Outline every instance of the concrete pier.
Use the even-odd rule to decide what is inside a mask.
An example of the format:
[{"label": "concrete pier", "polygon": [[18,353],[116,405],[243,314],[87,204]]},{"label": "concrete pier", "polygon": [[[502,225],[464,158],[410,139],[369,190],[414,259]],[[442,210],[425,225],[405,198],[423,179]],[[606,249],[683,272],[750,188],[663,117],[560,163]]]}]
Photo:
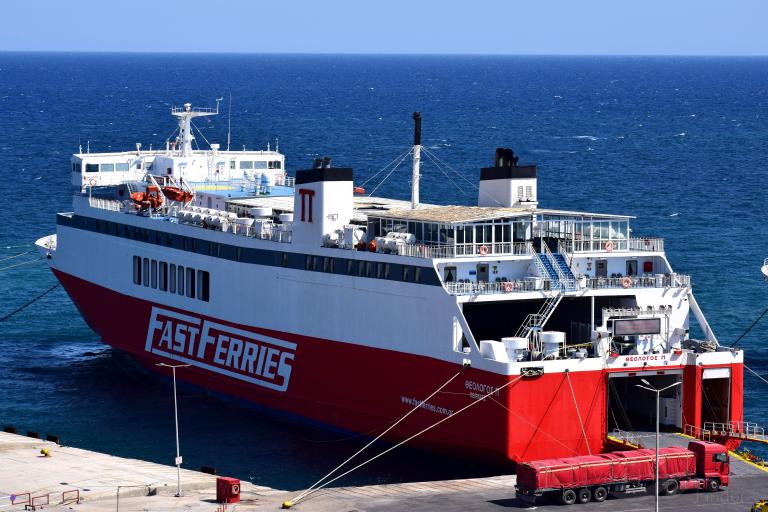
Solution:
[{"label": "concrete pier", "polygon": [[[142,512],[188,511],[215,512],[220,508],[216,500],[216,476],[182,469],[182,497],[176,497],[176,467],[126,459],[6,433],[0,433],[0,512],[23,510],[26,496],[12,505],[8,497],[12,494],[30,493],[34,496],[49,496],[50,504],[43,509],[89,512],[116,510]],[[322,512],[367,511],[497,511],[530,508],[515,499],[515,475],[485,478],[332,488],[320,490],[294,506],[292,510]],[[768,497],[768,471],[732,457],[731,486],[718,493],[686,493],[661,499],[661,509],[677,512],[692,512],[711,507],[723,512],[748,510],[756,500]],[[226,511],[277,511],[282,503],[298,495],[299,491],[281,491],[242,482],[240,503],[228,505]],[[576,505],[574,510],[593,510],[605,512],[638,512],[652,510],[654,499],[651,493],[610,498],[604,502]],[[664,435],[662,445],[687,444],[688,439],[674,435]],[[61,504],[62,493],[69,497],[74,489],[79,491],[82,502]],[[542,510],[563,511],[561,504],[541,503],[535,508]],[[50,451],[50,458],[39,454],[44,447]]]}]

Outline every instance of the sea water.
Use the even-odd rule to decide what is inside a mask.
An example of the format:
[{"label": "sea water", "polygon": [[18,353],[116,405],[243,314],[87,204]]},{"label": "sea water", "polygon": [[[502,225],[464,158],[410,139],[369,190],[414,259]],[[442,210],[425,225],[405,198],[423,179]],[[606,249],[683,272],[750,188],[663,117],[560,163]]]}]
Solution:
[{"label": "sea water", "polygon": [[[541,207],[633,215],[633,235],[665,237],[668,257],[677,272],[693,275],[694,292],[720,342],[729,346],[768,306],[768,286],[759,271],[768,250],[765,185],[768,178],[768,58],[523,57],[449,56],[343,56],[0,53],[0,317],[56,284],[54,277],[33,251],[32,241],[55,230],[55,212],[71,210],[70,155],[78,150],[100,152],[162,147],[176,127],[168,109],[183,103],[212,108],[220,97],[222,116],[196,120],[198,140],[227,144],[227,121],[231,121],[231,149],[278,149],[285,154],[289,172],[309,167],[314,157],[331,156],[336,165],[354,167],[356,183],[362,183],[408,149],[412,141],[412,111],[423,112],[423,145],[446,165],[439,168],[423,156],[422,202],[474,204],[480,167],[491,165],[495,147],[513,147],[522,162],[537,163]],[[86,325],[60,287],[0,325],[0,423],[61,436],[65,444],[170,464],[175,456],[171,383],[140,368],[127,356],[104,345]],[[220,472],[278,488],[306,487],[366,442],[359,436],[334,432],[183,386],[179,392],[181,447],[185,467],[216,466]],[[402,447],[342,481],[363,483],[475,476],[494,473],[499,469]],[[750,369],[768,375],[767,317],[740,341]],[[745,416],[768,426],[768,385],[745,372]],[[411,191],[407,162],[377,189],[375,193],[406,199]],[[365,185],[369,192],[378,185],[378,177]]]}]

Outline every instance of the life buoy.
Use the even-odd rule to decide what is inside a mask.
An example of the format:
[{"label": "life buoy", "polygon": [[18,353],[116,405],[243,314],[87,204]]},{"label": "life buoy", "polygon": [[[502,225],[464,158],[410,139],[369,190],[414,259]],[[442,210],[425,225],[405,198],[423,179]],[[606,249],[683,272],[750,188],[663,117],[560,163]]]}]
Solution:
[{"label": "life buoy", "polygon": [[232,484],[231,489],[232,494],[234,494],[236,495],[240,493],[240,485],[238,484]]},{"label": "life buoy", "polygon": [[89,181],[89,185],[93,187],[94,186],[96,186],[98,182],[97,181],[95,178],[90,178]]},{"label": "life buoy", "polygon": [[632,280],[630,277],[626,276],[621,279],[621,284],[623,288],[629,288],[632,284]]},{"label": "life buoy", "polygon": [[508,282],[504,282],[504,291],[508,293],[513,291],[514,289],[514,285],[512,282],[506,281]]},{"label": "life buoy", "polygon": [[614,243],[611,241],[609,241],[605,243],[604,247],[607,252],[612,252],[614,249]]},{"label": "life buoy", "polygon": [[487,255],[488,254],[488,250],[487,246],[483,245],[481,245],[479,249],[479,254],[483,256]]}]

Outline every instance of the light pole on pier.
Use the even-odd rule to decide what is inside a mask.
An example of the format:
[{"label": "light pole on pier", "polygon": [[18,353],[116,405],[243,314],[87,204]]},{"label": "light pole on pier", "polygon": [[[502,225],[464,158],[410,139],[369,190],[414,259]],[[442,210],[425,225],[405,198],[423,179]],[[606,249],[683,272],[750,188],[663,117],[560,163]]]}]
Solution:
[{"label": "light pole on pier", "polygon": [[637,384],[636,386],[642,389],[656,393],[656,439],[655,462],[655,511],[659,512],[659,445],[660,427],[659,423],[660,411],[660,393],[666,390],[682,384],[681,380],[661,389],[657,389],[650,384],[646,379],[641,379],[645,386]]},{"label": "light pole on pier", "polygon": [[171,365],[164,363],[156,363],[156,366],[167,367],[172,369],[173,384],[174,404],[175,429],[176,447],[176,453],[175,464],[177,468],[177,490],[176,497],[181,497],[180,478],[180,467],[182,460],[180,455],[179,438],[178,409],[177,403],[176,380],[176,369],[192,366],[188,364]]}]

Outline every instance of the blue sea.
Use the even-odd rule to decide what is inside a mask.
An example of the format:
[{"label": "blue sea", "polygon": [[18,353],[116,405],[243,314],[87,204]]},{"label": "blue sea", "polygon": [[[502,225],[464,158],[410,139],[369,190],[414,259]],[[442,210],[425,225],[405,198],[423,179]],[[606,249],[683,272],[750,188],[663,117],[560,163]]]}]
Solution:
[{"label": "blue sea", "polygon": [[[214,106],[220,96],[224,114],[196,123],[207,140],[226,145],[229,98],[231,93],[232,148],[256,149],[279,143],[290,171],[309,167],[314,156],[331,156],[336,165],[353,167],[360,183],[407,150],[412,141],[412,111],[422,111],[425,146],[470,182],[477,182],[480,168],[490,165],[496,146],[512,147],[524,162],[538,163],[540,204],[545,207],[634,215],[633,234],[665,237],[669,260],[678,272],[692,274],[696,296],[722,344],[731,344],[768,306],[768,287],[759,270],[768,252],[767,194],[768,172],[768,58],[213,55],[0,53],[0,196],[4,197],[0,227],[0,317],[56,284],[53,275],[33,252],[33,240],[55,231],[55,213],[71,209],[69,157],[81,146],[92,151],[131,150],[138,143],[160,147],[176,127],[168,112],[172,105]],[[170,464],[175,456],[171,382],[144,371],[125,355],[102,345],[60,288],[0,325],[0,423],[59,436],[69,445]],[[184,386],[180,390],[181,449],[186,467],[215,466],[220,472],[274,487],[293,489],[308,486],[364,443],[365,439],[323,429]],[[346,483],[389,482],[486,475],[499,470],[403,447],[348,477]],[[447,176],[425,160],[421,189],[424,202],[472,204],[477,191],[450,171]],[[741,340],[749,368],[768,376],[768,315]],[[745,374],[745,417],[768,427],[768,384]],[[401,198],[409,197],[409,171],[405,165],[376,192]]]}]

